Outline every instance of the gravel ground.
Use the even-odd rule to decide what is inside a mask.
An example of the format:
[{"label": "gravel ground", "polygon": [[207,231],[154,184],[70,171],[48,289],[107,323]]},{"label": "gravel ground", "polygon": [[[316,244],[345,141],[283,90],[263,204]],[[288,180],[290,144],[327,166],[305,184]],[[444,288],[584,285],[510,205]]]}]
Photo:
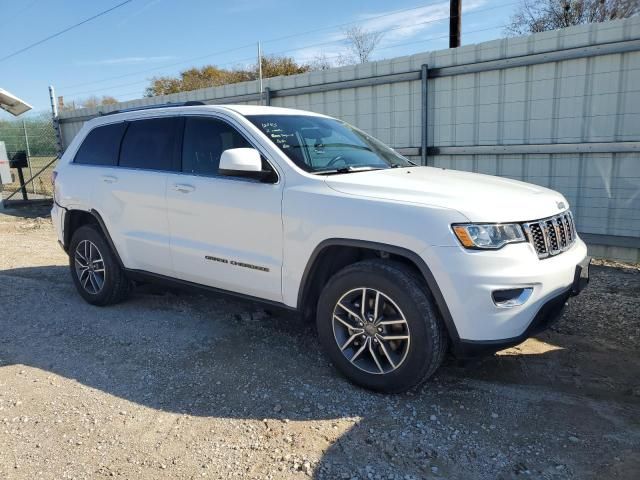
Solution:
[{"label": "gravel ground", "polygon": [[590,287],[573,301],[556,329],[495,356],[463,365],[450,359],[421,390],[401,395],[379,395],[356,388],[337,375],[318,348],[313,328],[290,314],[223,297],[141,287],[127,303],[105,309],[84,304],[72,286],[63,251],[57,246],[52,226],[41,210],[0,213],[0,479],[126,478],[379,479],[640,478],[640,267],[602,262],[593,267]]}]

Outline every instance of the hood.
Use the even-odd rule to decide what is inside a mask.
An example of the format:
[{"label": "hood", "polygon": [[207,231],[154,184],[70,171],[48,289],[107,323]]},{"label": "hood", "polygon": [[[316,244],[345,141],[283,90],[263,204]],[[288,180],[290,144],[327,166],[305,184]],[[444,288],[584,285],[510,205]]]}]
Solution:
[{"label": "hood", "polygon": [[568,201],[559,193],[543,187],[514,180],[488,175],[431,167],[412,167],[406,168],[388,169],[328,176],[325,181],[329,187],[341,193],[387,200],[420,204],[452,209],[456,210],[473,222],[520,222],[544,218],[557,214],[568,207]]}]

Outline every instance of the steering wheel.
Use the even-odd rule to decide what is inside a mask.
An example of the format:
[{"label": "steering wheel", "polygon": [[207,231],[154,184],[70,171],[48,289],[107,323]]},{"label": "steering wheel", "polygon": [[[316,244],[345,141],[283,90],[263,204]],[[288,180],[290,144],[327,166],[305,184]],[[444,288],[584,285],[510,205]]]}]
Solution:
[{"label": "steering wheel", "polygon": [[339,154],[333,158],[327,163],[326,167],[330,167],[334,166],[337,162],[341,161],[346,165],[344,166],[349,165],[349,164],[342,154]]}]

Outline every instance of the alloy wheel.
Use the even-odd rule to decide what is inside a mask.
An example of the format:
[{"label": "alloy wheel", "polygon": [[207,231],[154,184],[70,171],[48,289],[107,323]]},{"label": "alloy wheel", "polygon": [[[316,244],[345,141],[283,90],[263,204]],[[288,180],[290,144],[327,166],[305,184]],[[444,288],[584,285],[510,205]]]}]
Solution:
[{"label": "alloy wheel", "polygon": [[106,275],[104,260],[99,250],[95,244],[88,240],[82,240],[77,246],[74,253],[75,268],[78,280],[86,292],[93,295],[98,294],[104,286]]},{"label": "alloy wheel", "polygon": [[403,313],[396,303],[388,296],[377,289],[362,287],[347,292],[339,299],[334,308],[332,318],[334,338],[342,354],[357,368],[371,374],[387,374],[399,368],[405,360],[409,350],[410,340],[409,326]]}]

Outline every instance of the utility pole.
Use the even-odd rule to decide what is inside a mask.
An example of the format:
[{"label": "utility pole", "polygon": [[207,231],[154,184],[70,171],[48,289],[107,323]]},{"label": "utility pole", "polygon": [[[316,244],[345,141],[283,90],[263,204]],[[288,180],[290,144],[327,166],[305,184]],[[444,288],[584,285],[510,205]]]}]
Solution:
[{"label": "utility pole", "polygon": [[459,48],[461,41],[461,4],[462,0],[450,0],[450,16],[449,39],[449,48]]},{"label": "utility pole", "polygon": [[56,102],[55,92],[54,87],[50,85],[49,90],[50,103],[52,119],[53,126],[55,130],[57,142],[58,155],[61,156],[63,152],[62,136],[62,132],[61,132],[58,114],[58,106]]},{"label": "utility pole", "polygon": [[263,86],[262,69],[262,54],[261,43],[259,42],[257,43],[258,51],[258,66],[259,82],[259,86],[260,102],[262,103]]}]

